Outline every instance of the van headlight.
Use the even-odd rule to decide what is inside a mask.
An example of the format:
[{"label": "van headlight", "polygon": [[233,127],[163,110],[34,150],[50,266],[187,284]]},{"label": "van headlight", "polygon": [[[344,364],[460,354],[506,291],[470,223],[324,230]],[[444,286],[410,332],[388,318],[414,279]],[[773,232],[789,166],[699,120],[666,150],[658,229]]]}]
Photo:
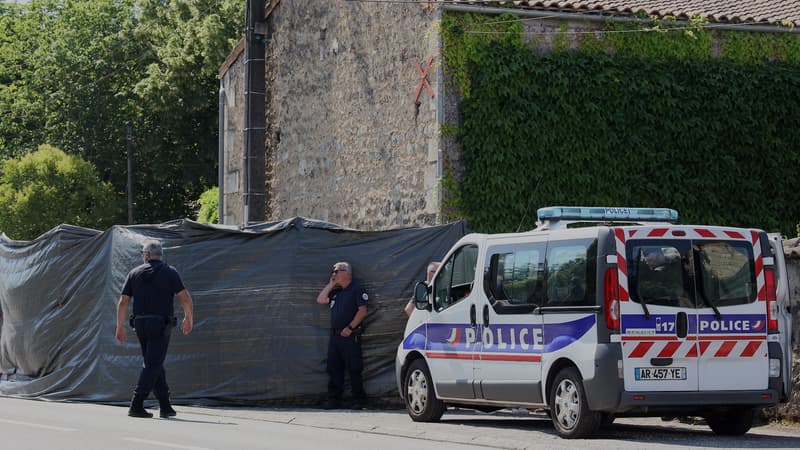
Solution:
[{"label": "van headlight", "polygon": [[781,360],[776,358],[769,358],[769,377],[776,378],[780,376],[781,372]]}]

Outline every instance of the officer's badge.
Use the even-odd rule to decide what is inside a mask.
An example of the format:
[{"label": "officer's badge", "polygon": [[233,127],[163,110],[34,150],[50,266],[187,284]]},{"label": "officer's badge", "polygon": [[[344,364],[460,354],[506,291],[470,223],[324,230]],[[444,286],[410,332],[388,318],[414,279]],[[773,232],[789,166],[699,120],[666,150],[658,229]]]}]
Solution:
[{"label": "officer's badge", "polygon": [[362,294],[362,298],[365,302],[368,301],[368,297],[369,298],[367,293],[365,292],[363,293]]}]

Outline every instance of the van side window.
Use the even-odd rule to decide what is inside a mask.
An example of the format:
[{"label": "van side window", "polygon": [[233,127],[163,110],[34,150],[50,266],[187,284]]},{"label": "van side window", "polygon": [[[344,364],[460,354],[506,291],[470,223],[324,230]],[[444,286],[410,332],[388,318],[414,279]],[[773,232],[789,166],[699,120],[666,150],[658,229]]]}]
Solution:
[{"label": "van side window", "polygon": [[700,278],[698,284],[700,293],[706,301],[718,306],[728,306],[746,304],[756,301],[757,296],[755,274],[753,263],[752,246],[745,242],[710,242],[695,244],[695,251],[699,266],[698,274]]},{"label": "van side window", "polygon": [[492,306],[498,314],[518,314],[532,312],[536,306],[541,305],[544,299],[544,265],[545,243],[514,246],[505,246],[488,249],[484,275],[484,291]]},{"label": "van side window", "polygon": [[469,295],[471,292],[474,281],[478,252],[478,247],[474,245],[467,245],[457,250],[443,265],[433,283],[434,301],[434,307],[438,312],[458,302]]},{"label": "van side window", "polygon": [[548,245],[547,254],[546,306],[588,306],[595,305],[596,278],[597,244],[595,239],[582,239],[584,240],[550,241]]}]

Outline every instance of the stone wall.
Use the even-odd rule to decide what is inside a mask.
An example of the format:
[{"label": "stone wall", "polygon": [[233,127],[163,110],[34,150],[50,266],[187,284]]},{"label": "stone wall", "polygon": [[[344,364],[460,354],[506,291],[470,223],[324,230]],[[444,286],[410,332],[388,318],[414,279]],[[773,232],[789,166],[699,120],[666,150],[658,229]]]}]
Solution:
[{"label": "stone wall", "polygon": [[[370,230],[436,222],[438,211],[439,108],[437,11],[425,5],[297,0],[282,0],[270,16],[267,67],[267,221],[301,215],[359,229]],[[428,77],[435,94],[433,99],[423,89],[418,105],[413,98],[419,79],[411,60],[417,59],[423,67],[427,55],[434,55],[434,65]]]}]

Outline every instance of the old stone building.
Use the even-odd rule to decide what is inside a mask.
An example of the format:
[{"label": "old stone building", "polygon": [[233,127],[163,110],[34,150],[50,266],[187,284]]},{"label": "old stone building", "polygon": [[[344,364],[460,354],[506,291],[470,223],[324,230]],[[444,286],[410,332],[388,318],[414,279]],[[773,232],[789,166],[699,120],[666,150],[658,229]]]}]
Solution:
[{"label": "old stone building", "polygon": [[[246,159],[243,152],[245,74],[243,41],[221,69],[223,117],[222,194],[221,221],[227,224],[245,224],[244,200],[249,191],[253,211],[263,204],[264,217],[251,214],[249,221],[272,220],[301,215],[361,229],[380,229],[401,225],[436,223],[439,205],[440,141],[441,93],[438,47],[439,37],[435,27],[441,11],[419,4],[385,4],[299,0],[284,0],[268,5],[266,62],[264,186],[246,186]],[[415,96],[420,80],[414,61],[427,73],[421,93]]]},{"label": "old stone building", "polygon": [[[460,143],[442,130],[444,125],[460,125],[459,90],[445,78],[439,22],[448,14],[480,14],[495,17],[501,13],[514,12],[522,21],[527,44],[545,51],[575,47],[610,24],[648,21],[642,16],[675,18],[685,24],[695,16],[713,22],[714,30],[732,30],[747,33],[782,33],[795,31],[779,24],[797,19],[800,9],[795,5],[776,5],[771,0],[755,0],[731,9],[729,2],[715,0],[626,2],[496,1],[361,1],[261,0],[263,16],[253,28],[252,42],[263,47],[265,56],[249,56],[243,39],[220,70],[221,90],[220,113],[220,222],[233,225],[303,216],[365,230],[437,223],[442,219],[442,176],[448,173],[459,180],[463,174]],[[248,126],[245,117],[260,117]]]}]

